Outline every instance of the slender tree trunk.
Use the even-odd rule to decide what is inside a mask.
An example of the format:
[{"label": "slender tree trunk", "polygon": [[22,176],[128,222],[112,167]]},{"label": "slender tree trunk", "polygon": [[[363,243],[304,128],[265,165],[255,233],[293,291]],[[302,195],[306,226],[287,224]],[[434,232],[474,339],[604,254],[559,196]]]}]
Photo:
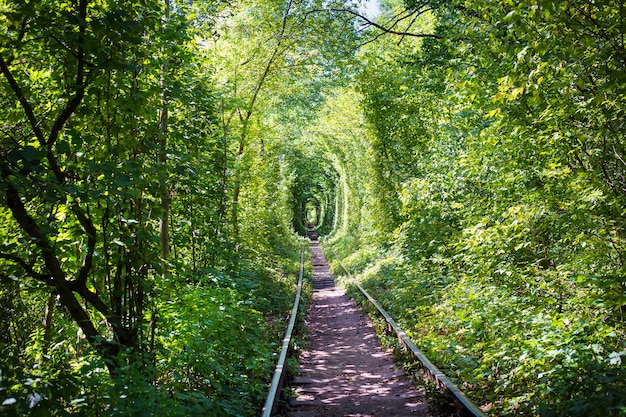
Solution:
[{"label": "slender tree trunk", "polygon": [[[241,158],[245,151],[246,144],[248,137],[248,131],[250,122],[255,109],[256,102],[261,91],[276,61],[286,50],[283,46],[283,42],[287,39],[286,35],[287,29],[287,22],[294,1],[290,0],[287,5],[283,15],[282,23],[278,35],[278,39],[275,47],[270,56],[258,81],[248,104],[244,111],[239,110],[239,117],[242,125],[242,129],[237,153],[237,157]],[[231,217],[234,238],[237,245],[239,241],[239,220],[238,216],[239,210],[239,201],[241,189],[241,175],[236,171],[233,195]]]},{"label": "slender tree trunk", "polygon": [[48,299],[45,311],[44,324],[44,335],[43,354],[46,355],[48,351],[51,340],[51,336],[53,316],[54,306],[55,306],[56,294],[53,292],[51,292]]},{"label": "slender tree trunk", "polygon": [[[159,135],[159,152],[158,161],[161,169],[160,192],[161,206],[160,235],[162,274],[163,278],[169,275],[170,243],[170,226],[169,222],[171,206],[171,197],[167,181],[166,167],[167,161],[167,141],[169,116],[168,101],[165,92],[165,86],[168,69],[168,60],[164,54],[164,58],[161,70],[161,88],[162,106],[160,118]],[[169,20],[171,7],[170,0],[165,0],[165,24],[167,25]]]}]

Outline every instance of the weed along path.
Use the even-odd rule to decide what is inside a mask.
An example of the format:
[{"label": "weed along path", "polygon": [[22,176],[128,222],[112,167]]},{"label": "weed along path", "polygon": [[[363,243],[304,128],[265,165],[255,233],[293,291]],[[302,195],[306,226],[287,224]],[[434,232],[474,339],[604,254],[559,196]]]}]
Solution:
[{"label": "weed along path", "polygon": [[392,354],[383,350],[376,334],[366,317],[345,294],[344,290],[336,286],[318,242],[312,241],[311,248],[314,272],[313,298],[308,308],[306,322],[308,330],[307,347],[300,357],[300,375],[294,379],[293,387],[297,396],[290,403],[289,417],[401,417],[408,416],[423,417],[430,416],[422,394],[413,389],[410,380],[394,364]]}]

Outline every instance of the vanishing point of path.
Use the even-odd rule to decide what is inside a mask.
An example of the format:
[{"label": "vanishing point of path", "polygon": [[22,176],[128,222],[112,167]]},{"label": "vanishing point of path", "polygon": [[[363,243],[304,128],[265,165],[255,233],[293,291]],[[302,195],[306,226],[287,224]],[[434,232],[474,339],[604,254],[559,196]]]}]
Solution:
[{"label": "vanishing point of path", "polygon": [[297,397],[291,401],[291,410],[286,416],[295,417],[428,417],[429,413],[422,394],[413,389],[409,378],[395,366],[392,354],[383,350],[376,334],[366,317],[346,295],[343,289],[335,287],[333,278],[319,244],[313,240],[311,247],[314,272],[313,297],[307,311],[306,324],[308,329],[307,348],[300,356],[300,374],[293,383]]}]

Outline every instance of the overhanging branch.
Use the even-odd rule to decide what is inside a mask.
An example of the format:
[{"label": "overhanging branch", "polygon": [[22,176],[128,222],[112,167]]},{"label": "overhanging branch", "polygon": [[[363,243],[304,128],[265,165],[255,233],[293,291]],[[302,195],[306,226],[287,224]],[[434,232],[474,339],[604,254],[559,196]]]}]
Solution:
[{"label": "overhanging branch", "polygon": [[347,13],[352,15],[364,21],[368,25],[380,30],[385,33],[394,35],[414,37],[425,38],[444,39],[441,35],[436,34],[424,33],[418,33],[399,30],[394,29],[395,24],[391,27],[386,27],[373,21],[365,16],[351,9],[343,8],[330,8],[329,11]]}]

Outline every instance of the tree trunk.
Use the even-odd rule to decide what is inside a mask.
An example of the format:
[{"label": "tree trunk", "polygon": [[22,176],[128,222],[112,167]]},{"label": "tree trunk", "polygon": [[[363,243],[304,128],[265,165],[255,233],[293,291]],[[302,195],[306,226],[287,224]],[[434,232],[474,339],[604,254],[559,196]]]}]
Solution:
[{"label": "tree trunk", "polygon": [[[167,160],[167,144],[169,113],[167,98],[165,94],[165,86],[168,69],[168,60],[164,58],[161,70],[161,86],[162,108],[160,117],[159,136],[159,152],[158,161],[161,169],[160,190],[161,207],[160,234],[162,277],[167,277],[169,273],[170,243],[170,226],[169,222],[171,206],[171,197],[167,181],[167,172],[166,168]],[[170,16],[170,0],[165,0],[165,23],[167,26]]]},{"label": "tree trunk", "polygon": [[44,333],[43,354],[46,355],[51,341],[52,322],[56,296],[55,292],[51,292],[48,299],[45,311],[44,324]]}]

